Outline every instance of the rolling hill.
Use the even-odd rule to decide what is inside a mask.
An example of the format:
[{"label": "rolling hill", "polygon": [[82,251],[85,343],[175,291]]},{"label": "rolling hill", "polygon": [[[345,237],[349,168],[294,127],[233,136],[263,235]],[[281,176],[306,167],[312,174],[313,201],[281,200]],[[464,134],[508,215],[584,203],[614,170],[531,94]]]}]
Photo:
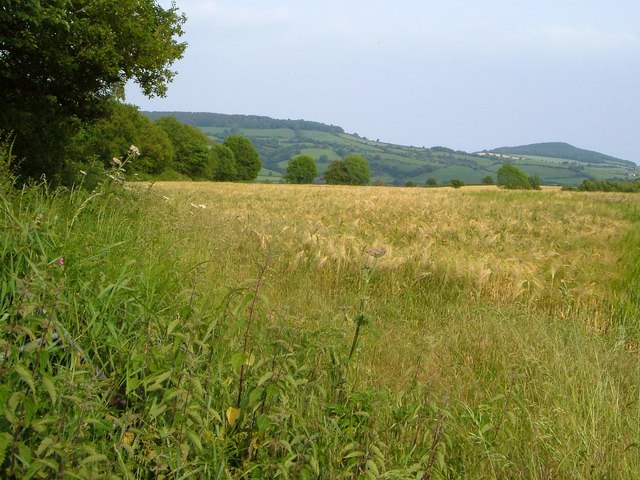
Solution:
[{"label": "rolling hill", "polygon": [[577,161],[582,163],[620,165],[633,167],[637,166],[632,162],[627,160],[623,160],[596,152],[582,149],[573,146],[566,143],[558,142],[552,142],[548,143],[539,143],[514,147],[502,147],[488,151],[491,153],[498,153],[512,155],[517,155],[531,157],[542,157]]},{"label": "rolling hill", "polygon": [[184,123],[197,127],[219,143],[231,134],[240,134],[249,138],[259,151],[264,167],[259,176],[258,181],[280,181],[289,159],[300,154],[307,154],[316,159],[319,171],[323,172],[331,161],[352,153],[359,153],[368,159],[374,183],[405,185],[408,181],[420,186],[430,177],[442,185],[457,177],[468,184],[479,184],[487,176],[495,177],[496,170],[505,162],[515,163],[529,175],[539,175],[543,184],[559,184],[576,185],[588,178],[601,180],[610,179],[625,179],[632,175],[640,175],[640,169],[633,163],[600,154],[593,160],[584,161],[569,157],[547,157],[550,151],[573,155],[575,151],[588,152],[572,147],[566,151],[554,150],[534,150],[545,155],[505,153],[490,151],[470,153],[439,146],[429,148],[398,145],[346,133],[341,127],[303,120],[280,120],[262,116],[233,115],[199,112],[142,112],[153,120],[165,116],[172,116]]}]

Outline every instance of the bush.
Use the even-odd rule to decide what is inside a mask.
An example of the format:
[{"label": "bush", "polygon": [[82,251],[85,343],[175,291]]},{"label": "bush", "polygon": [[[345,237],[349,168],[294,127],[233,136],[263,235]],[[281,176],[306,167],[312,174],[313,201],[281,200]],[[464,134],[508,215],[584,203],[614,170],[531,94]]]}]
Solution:
[{"label": "bush", "polygon": [[464,187],[464,183],[462,180],[458,179],[453,179],[449,182],[452,187],[457,189],[462,187],[463,185]]}]

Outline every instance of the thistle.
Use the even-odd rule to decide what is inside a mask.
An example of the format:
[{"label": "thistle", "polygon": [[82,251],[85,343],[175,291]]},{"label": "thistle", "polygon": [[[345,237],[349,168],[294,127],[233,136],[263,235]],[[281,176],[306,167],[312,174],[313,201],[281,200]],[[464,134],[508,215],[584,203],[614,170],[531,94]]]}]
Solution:
[{"label": "thistle", "polygon": [[371,317],[367,312],[369,299],[368,294],[369,284],[375,270],[379,258],[386,254],[387,251],[385,247],[381,246],[367,248],[366,253],[372,257],[373,261],[371,264],[367,263],[364,268],[363,283],[362,291],[358,311],[354,318],[354,322],[356,326],[348,358],[351,359],[357,346],[361,327],[366,325],[371,322]]}]

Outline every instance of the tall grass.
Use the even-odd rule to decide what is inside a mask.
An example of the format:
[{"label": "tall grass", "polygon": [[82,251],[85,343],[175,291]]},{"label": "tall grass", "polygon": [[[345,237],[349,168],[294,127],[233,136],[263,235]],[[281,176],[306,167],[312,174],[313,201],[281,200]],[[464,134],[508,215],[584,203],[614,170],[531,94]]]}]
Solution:
[{"label": "tall grass", "polygon": [[[0,471],[5,478],[631,478],[640,475],[640,456],[637,263],[638,199],[634,196],[564,192],[521,192],[292,186],[158,184],[130,191],[108,184],[92,193],[31,187],[18,191],[3,186],[1,245]],[[386,252],[371,269],[370,246],[385,246]],[[369,322],[354,342],[354,320],[365,314]]]}]

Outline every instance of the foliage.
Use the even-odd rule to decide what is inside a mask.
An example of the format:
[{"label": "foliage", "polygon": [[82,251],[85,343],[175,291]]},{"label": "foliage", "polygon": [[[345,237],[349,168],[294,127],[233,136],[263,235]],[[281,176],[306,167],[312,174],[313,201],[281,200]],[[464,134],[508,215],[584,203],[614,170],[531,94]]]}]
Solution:
[{"label": "foliage", "polygon": [[458,179],[452,179],[451,178],[450,183],[452,187],[457,189],[462,187],[463,185],[464,187],[464,183],[462,180]]},{"label": "foliage", "polygon": [[168,67],[182,55],[186,45],[174,39],[181,35],[184,18],[174,6],[164,9],[152,0],[120,0],[109,2],[101,0],[61,0],[54,2],[26,1],[5,3],[0,10],[0,115],[0,133],[15,132],[14,152],[21,161],[19,168],[22,174],[36,178],[44,173],[50,177],[60,172],[65,162],[66,142],[82,123],[101,118],[107,113],[111,100],[122,92],[125,83],[133,79],[147,96],[163,95],[174,74]]},{"label": "foliage", "polygon": [[94,161],[106,168],[110,167],[113,156],[120,156],[126,153],[132,144],[139,147],[141,154],[137,161],[130,165],[130,173],[138,172],[157,175],[173,166],[174,148],[169,137],[165,131],[139,112],[137,107],[116,102],[112,102],[108,116],[91,125],[84,126],[79,133],[74,137],[68,153],[69,159],[78,167],[73,170],[90,168]]},{"label": "foliage", "polygon": [[330,163],[324,174],[324,179],[327,184],[344,185],[367,185],[370,181],[370,171],[367,160],[359,154],[349,154],[342,160],[335,160]]},{"label": "foliage", "polygon": [[[376,189],[374,200],[369,190],[325,187],[322,192],[284,185],[277,189],[259,185],[156,184],[152,190],[126,190],[116,181],[103,183],[96,192],[49,190],[43,185],[0,193],[0,290],[0,409],[0,475],[4,478],[510,478],[535,478],[552,471],[556,477],[638,477],[640,464],[634,442],[638,436],[637,337],[630,336],[638,311],[637,297],[625,295],[637,287],[637,203],[633,197],[546,193],[544,209],[539,197],[486,191],[455,195],[445,189]],[[616,290],[609,292],[622,251],[632,252]],[[378,319],[353,345],[360,312]],[[378,239],[391,247],[383,257],[380,249],[362,250]],[[418,231],[432,239],[429,248],[412,240]],[[585,425],[584,418],[598,418],[597,425]],[[616,299],[624,294],[624,311]],[[462,319],[474,328],[460,328]]]},{"label": "foliage", "polygon": [[231,130],[244,129],[290,129],[295,131],[310,130],[319,132],[336,133],[341,134],[345,131],[340,127],[311,121],[299,120],[286,120],[274,119],[266,116],[210,113],[206,112],[145,112],[150,118],[155,119],[165,116],[173,116],[181,122],[200,127],[216,126]]},{"label": "foliage", "polygon": [[349,173],[343,160],[335,160],[330,162],[328,166],[323,175],[324,183],[335,185],[346,185],[350,183]]},{"label": "foliage", "polygon": [[370,181],[370,170],[367,159],[360,155],[352,153],[347,155],[344,159],[344,163],[350,179],[349,184],[356,185],[367,185]]},{"label": "foliage", "polygon": [[236,162],[233,151],[225,145],[217,144],[212,147],[212,154],[215,158],[216,170],[215,168],[214,180],[219,181],[234,181],[237,177]]},{"label": "foliage", "polygon": [[586,163],[597,164],[606,164],[619,165],[629,167],[637,166],[631,161],[623,160],[596,152],[577,148],[564,142],[549,142],[547,143],[539,143],[514,147],[504,147],[492,150],[489,152],[510,155],[523,155],[565,159]]},{"label": "foliage", "polygon": [[242,181],[252,181],[256,179],[262,165],[258,152],[252,144],[250,140],[243,136],[237,135],[231,135],[224,140],[223,145],[229,148],[233,153],[235,159],[236,173],[236,179]]},{"label": "foliage", "polygon": [[174,117],[164,117],[157,120],[156,123],[165,133],[171,142],[174,153],[173,163],[172,167],[178,172],[188,176],[193,179],[213,179],[216,170],[215,158],[211,151],[212,144],[211,140],[198,129],[188,125],[178,122]]},{"label": "foliage", "polygon": [[315,160],[311,157],[307,155],[299,155],[289,160],[285,174],[283,177],[286,183],[303,184],[312,183],[317,176],[317,168]]},{"label": "foliage", "polygon": [[599,181],[591,179],[586,179],[575,189],[581,191],[588,191],[595,192],[593,191],[614,192],[640,192],[640,179],[629,181]]},{"label": "foliage", "polygon": [[432,177],[430,177],[425,181],[425,185],[428,186],[436,186],[438,182],[436,181],[438,180]]},{"label": "foliage", "polygon": [[[312,122],[269,119],[265,117],[200,113],[173,112],[177,119],[200,128],[208,135],[220,142],[231,134],[240,134],[250,139],[258,151],[265,169],[284,174],[289,160],[298,155],[309,155],[317,159],[319,171],[323,174],[330,161],[343,158],[351,152],[365,156],[368,160],[372,178],[385,184],[405,185],[408,180],[421,185],[429,176],[441,182],[451,178],[459,178],[467,184],[479,184],[485,176],[495,176],[494,166],[495,158],[459,151],[444,147],[421,148],[368,140],[364,138],[343,132],[341,128]],[[552,167],[545,159],[530,158],[526,160],[527,167],[540,175],[543,183],[557,183],[559,177],[563,182],[578,185],[585,177],[585,171],[579,169],[571,162],[554,162]],[[614,164],[606,164],[596,169],[590,169],[589,174],[602,178],[623,178],[625,174],[634,172],[640,175],[640,167],[625,164],[624,170]],[[161,116],[163,112],[145,112],[151,119]]]},{"label": "foliage", "polygon": [[529,190],[532,188],[528,178],[524,172],[511,164],[505,163],[497,170],[497,185],[503,188],[510,189],[524,189]]},{"label": "foliage", "polygon": [[491,175],[487,175],[482,179],[482,183],[486,185],[492,185],[496,182],[494,182],[494,178]]},{"label": "foliage", "polygon": [[534,176],[530,176],[527,178],[530,185],[532,189],[536,190],[540,190],[541,188],[541,180],[539,176],[537,175],[532,175]]}]

